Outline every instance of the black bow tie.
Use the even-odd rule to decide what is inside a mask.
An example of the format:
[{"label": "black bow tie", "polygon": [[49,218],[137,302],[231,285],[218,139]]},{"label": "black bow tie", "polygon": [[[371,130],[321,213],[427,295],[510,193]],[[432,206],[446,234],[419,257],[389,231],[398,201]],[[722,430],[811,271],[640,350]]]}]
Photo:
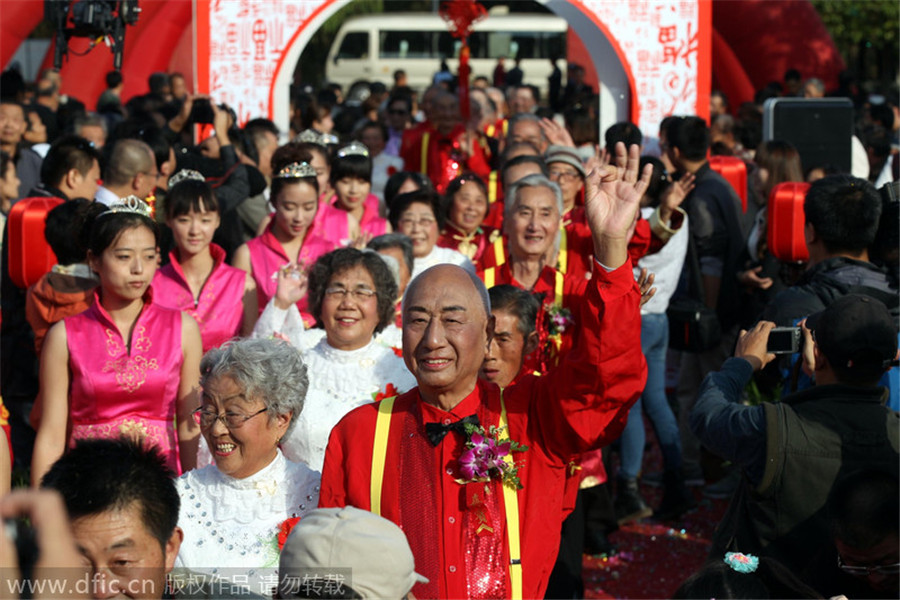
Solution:
[{"label": "black bow tie", "polygon": [[466,434],[465,425],[470,424],[480,427],[480,423],[477,414],[472,414],[457,421],[448,424],[436,423],[425,423],[425,429],[426,435],[433,446],[438,446],[449,431],[455,431],[461,434]]}]

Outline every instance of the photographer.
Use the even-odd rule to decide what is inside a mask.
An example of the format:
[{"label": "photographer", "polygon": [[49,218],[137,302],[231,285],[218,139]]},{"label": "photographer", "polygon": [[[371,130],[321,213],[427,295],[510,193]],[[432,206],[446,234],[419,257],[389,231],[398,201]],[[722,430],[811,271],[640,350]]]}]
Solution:
[{"label": "photographer", "polygon": [[[742,470],[742,481],[714,536],[710,557],[721,557],[727,550],[773,557],[798,573],[805,571],[817,551],[832,544],[825,505],[833,484],[846,474],[861,468],[884,468],[896,473],[900,465],[900,416],[884,406],[885,388],[876,384],[897,357],[897,330],[885,305],[867,296],[851,294],[832,302],[826,309],[809,317],[802,327],[804,368],[815,380],[815,387],[787,396],[780,402],[747,407],[740,403],[743,390],[753,374],[775,358],[768,341],[775,324],[764,320],[740,336],[734,356],[705,378],[690,418],[691,428],[703,444],[719,455],[736,463]],[[827,597],[841,590],[819,589]],[[807,581],[815,588],[819,581]]]}]

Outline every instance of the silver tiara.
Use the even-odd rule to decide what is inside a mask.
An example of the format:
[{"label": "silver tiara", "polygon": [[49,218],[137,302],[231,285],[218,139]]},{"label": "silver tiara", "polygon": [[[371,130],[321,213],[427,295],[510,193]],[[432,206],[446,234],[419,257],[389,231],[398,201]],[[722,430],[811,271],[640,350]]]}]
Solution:
[{"label": "silver tiara", "polygon": [[301,163],[291,163],[280,170],[275,176],[276,178],[283,179],[292,179],[308,177],[316,177],[317,173],[314,167],[305,162]]},{"label": "silver tiara", "polygon": [[302,143],[312,143],[322,146],[326,146],[339,143],[339,138],[332,134],[319,132],[314,129],[306,129],[296,136],[293,140],[293,142]]},{"label": "silver tiara", "polygon": [[190,169],[182,169],[172,176],[170,178],[168,182],[168,187],[171,188],[183,181],[196,181],[205,182],[205,177],[198,171]]},{"label": "silver tiara", "polygon": [[100,213],[99,217],[107,215],[122,213],[127,213],[140,215],[152,219],[152,213],[148,204],[138,197],[133,195],[130,195],[110,204],[107,211]]},{"label": "silver tiara", "polygon": [[342,158],[350,156],[358,156],[369,157],[369,151],[365,145],[356,141],[354,141],[337,151],[336,156]]}]

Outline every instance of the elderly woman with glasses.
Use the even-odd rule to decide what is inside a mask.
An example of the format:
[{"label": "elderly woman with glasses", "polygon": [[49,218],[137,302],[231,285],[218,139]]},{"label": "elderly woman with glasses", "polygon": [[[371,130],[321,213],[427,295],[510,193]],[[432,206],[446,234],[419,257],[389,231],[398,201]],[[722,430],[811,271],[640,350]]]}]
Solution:
[{"label": "elderly woman with glasses", "polygon": [[181,500],[179,526],[185,534],[175,565],[195,572],[224,576],[229,569],[240,568],[245,570],[277,566],[279,557],[278,536],[284,526],[317,507],[320,475],[303,464],[286,460],[278,445],[292,430],[303,408],[309,382],[306,365],[296,349],[284,341],[271,339],[243,339],[206,353],[201,363],[202,404],[192,415],[213,454],[214,464],[188,472],[176,481]]},{"label": "elderly woman with glasses", "polygon": [[296,298],[306,292],[307,283],[302,272],[286,270],[280,274],[276,295],[264,311],[254,330],[254,337],[277,335],[288,340],[302,351],[304,361],[315,375],[310,384],[305,407],[295,427],[280,444],[288,459],[302,461],[318,471],[322,469],[325,450],[331,430],[348,411],[381,397],[401,393],[415,386],[415,381],[399,354],[398,341],[400,336],[393,322],[398,285],[396,271],[388,266],[393,259],[369,250],[342,248],[323,255],[310,270],[308,282],[309,307],[317,322],[317,328],[305,330],[295,305]]}]

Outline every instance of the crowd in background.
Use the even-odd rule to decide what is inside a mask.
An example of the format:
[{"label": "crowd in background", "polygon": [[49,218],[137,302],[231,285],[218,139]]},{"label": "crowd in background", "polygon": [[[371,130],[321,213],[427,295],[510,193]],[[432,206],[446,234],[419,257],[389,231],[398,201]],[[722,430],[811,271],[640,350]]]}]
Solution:
[{"label": "crowd in background", "polygon": [[[80,514],[69,501],[65,469],[77,469],[75,441],[123,436],[152,442],[177,480],[175,518],[183,535],[176,565],[198,571],[278,564],[278,550],[265,545],[286,521],[315,515],[330,432],[344,415],[360,405],[411,390],[417,381],[403,361],[405,326],[402,299],[411,282],[436,265],[457,265],[486,286],[496,326],[479,377],[504,389],[534,375],[549,376],[586,342],[580,325],[592,273],[599,269],[587,200],[595,174],[624,167],[629,148],[659,147],[658,156],[640,155],[646,185],[627,251],[642,293],[639,343],[649,371],[639,398],[624,418],[622,435],[605,447],[571,458],[573,491],[546,597],[582,597],[581,553],[615,553],[607,535],[626,522],[649,517],[672,523],[697,506],[697,493],[733,498],[709,566],[686,582],[680,597],[726,597],[722,585],[746,589],[747,597],[896,596],[898,578],[896,481],[898,469],[896,351],[898,313],[898,201],[900,126],[897,91],[865,95],[848,79],[835,91],[793,69],[738,107],[714,90],[708,119],[673,114],[651,132],[625,121],[598,132],[599,96],[584,80],[583,66],[555,67],[546,98],[518,67],[472,78],[468,106],[461,106],[454,74],[440,70],[427,90],[412,90],[398,70],[392,86],[361,81],[350,87],[293,85],[288,131],[261,117],[240,124],[232,108],[189,91],[181,74],[154,73],[144,95],[122,98],[124,73],[110,72],[99,100],[66,97],[58,70],[46,70],[34,83],[7,69],[0,83],[0,214],[4,220],[2,272],[2,374],[0,496],[13,480],[60,490],[76,523]],[[792,143],[762,137],[762,102],[771,97],[827,97],[850,97],[855,107],[851,174],[831,164],[804,164]],[[26,252],[52,249],[56,264],[36,282],[23,285],[10,276],[12,256],[22,256],[9,211],[34,199],[59,199],[44,216],[46,240]],[[811,182],[805,202],[806,263],[783,260],[768,246],[773,190],[788,182]],[[780,399],[813,387],[813,381],[866,389],[865,410],[846,412],[859,393],[824,415],[776,415]],[[811,357],[813,340],[830,362],[853,335],[824,325],[859,312],[870,344],[826,377]],[[705,345],[673,336],[672,310],[688,301],[706,308],[718,334]],[[774,358],[764,344],[772,327],[792,327],[840,302],[841,309],[800,330],[811,351]],[[804,470],[801,431],[810,445],[838,452],[838,466],[812,465],[819,484],[791,480]],[[714,156],[737,157],[747,170],[745,190],[709,167]],[[663,473],[643,473],[646,415],[663,455]],[[763,554],[762,563],[743,569],[727,551]],[[640,485],[664,486],[661,505],[647,506]],[[785,444],[780,471],[766,465],[776,444]],[[783,506],[815,504],[802,520]],[[159,535],[167,554],[174,525]],[[829,421],[835,414],[851,421],[854,428]],[[773,441],[776,427],[796,428]],[[259,486],[277,481],[260,501]],[[724,404],[758,411],[730,413]],[[404,577],[421,586],[410,566]]]}]

